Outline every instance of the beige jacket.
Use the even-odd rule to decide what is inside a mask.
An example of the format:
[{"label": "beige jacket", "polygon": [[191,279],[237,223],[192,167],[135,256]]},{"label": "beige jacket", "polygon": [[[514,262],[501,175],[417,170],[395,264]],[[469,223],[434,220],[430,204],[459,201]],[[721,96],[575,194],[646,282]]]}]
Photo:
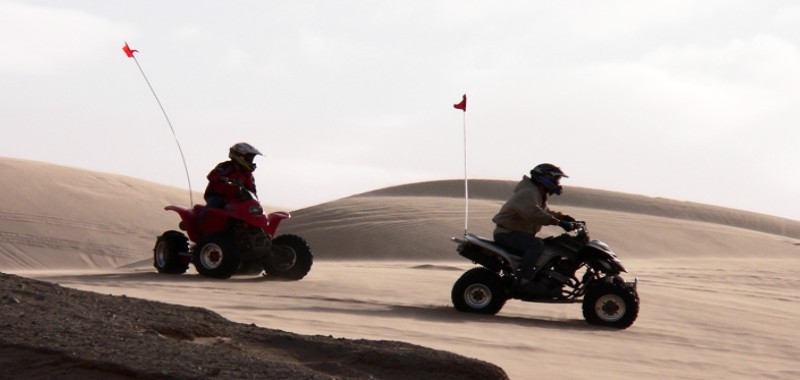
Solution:
[{"label": "beige jacket", "polygon": [[542,195],[537,187],[528,176],[524,176],[522,180],[515,187],[513,196],[503,205],[497,215],[494,216],[492,220],[500,229],[535,234],[539,232],[544,225],[549,225],[558,224],[559,218],[563,214],[549,210],[546,200],[546,197]]}]

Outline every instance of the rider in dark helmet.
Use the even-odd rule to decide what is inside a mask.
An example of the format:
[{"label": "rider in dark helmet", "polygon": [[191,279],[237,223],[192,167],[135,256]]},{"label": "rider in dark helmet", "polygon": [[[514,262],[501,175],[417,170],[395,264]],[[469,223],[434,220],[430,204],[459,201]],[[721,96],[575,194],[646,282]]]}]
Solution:
[{"label": "rider in dark helmet", "polygon": [[240,186],[256,194],[255,180],[252,172],[256,169],[256,165],[253,161],[256,155],[263,155],[256,148],[247,143],[238,143],[230,147],[229,152],[230,161],[225,161],[219,164],[208,174],[207,178],[209,182],[204,194],[204,198],[209,208],[222,208],[232,200],[236,199],[240,192]]},{"label": "rider in dark helmet", "polygon": [[513,196],[503,205],[498,213],[492,219],[496,226],[494,233],[494,240],[500,244],[524,253],[518,273],[520,280],[520,285],[524,287],[532,280],[536,272],[550,259],[543,254],[544,250],[543,240],[535,236],[544,225],[557,225],[568,231],[575,229],[575,219],[565,214],[550,210],[547,204],[548,197],[554,194],[560,195],[563,189],[560,183],[560,179],[568,176],[558,167],[548,163],[543,163],[533,168],[530,172],[530,176],[524,176],[515,188]]},{"label": "rider in dark helmet", "polygon": [[543,186],[548,194],[550,195],[554,194],[559,195],[562,193],[563,189],[560,183],[560,178],[568,178],[568,176],[558,167],[552,164],[544,163],[539,165],[530,171],[530,180],[535,184]]}]

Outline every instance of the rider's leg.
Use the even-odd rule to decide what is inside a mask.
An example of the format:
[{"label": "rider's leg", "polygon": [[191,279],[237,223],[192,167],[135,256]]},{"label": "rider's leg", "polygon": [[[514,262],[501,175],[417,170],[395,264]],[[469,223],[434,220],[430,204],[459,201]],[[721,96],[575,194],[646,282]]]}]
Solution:
[{"label": "rider's leg", "polygon": [[206,206],[202,210],[200,213],[199,218],[200,219],[204,218],[208,210],[212,208],[220,208],[220,209],[225,207],[225,201],[223,198],[215,196],[209,196],[205,198],[206,202]]},{"label": "rider's leg", "polygon": [[522,284],[532,281],[535,274],[543,263],[540,263],[545,255],[543,255],[544,249],[544,245],[541,239],[535,238],[534,239],[525,251],[520,268],[517,270]]},{"label": "rider's leg", "polygon": [[510,231],[508,232],[498,232],[494,234],[495,241],[500,244],[524,253],[521,264],[517,271],[518,276],[524,283],[532,280],[534,272],[534,265],[541,256],[544,249],[544,245],[542,240],[530,234],[519,232]]}]

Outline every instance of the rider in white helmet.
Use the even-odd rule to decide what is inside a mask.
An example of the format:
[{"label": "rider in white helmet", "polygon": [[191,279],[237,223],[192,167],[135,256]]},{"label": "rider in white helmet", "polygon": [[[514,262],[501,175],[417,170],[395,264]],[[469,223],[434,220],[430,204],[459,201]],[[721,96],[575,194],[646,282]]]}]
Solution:
[{"label": "rider in white helmet", "polygon": [[232,200],[238,196],[240,191],[240,186],[256,194],[256,189],[254,177],[252,173],[256,169],[256,165],[253,161],[256,155],[262,155],[261,152],[251,145],[243,142],[231,146],[229,150],[229,156],[230,160],[220,163],[208,174],[207,178],[209,182],[204,194],[205,199],[208,207],[215,208],[222,208]]}]

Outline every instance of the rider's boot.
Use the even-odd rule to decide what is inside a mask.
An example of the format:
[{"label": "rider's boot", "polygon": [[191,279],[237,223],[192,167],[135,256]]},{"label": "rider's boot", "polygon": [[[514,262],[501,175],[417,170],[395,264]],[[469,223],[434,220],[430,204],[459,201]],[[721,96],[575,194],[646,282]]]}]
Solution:
[{"label": "rider's boot", "polygon": [[536,246],[526,251],[518,268],[516,272],[518,280],[518,285],[521,287],[525,286],[533,280],[535,272],[534,271],[534,264],[541,256],[541,252],[537,252]]},{"label": "rider's boot", "polygon": [[536,271],[534,267],[530,266],[525,267],[521,268],[517,271],[518,282],[517,283],[517,290],[521,293],[526,294],[534,296],[544,291],[541,285],[533,281]]},{"label": "rider's boot", "polygon": [[521,286],[527,285],[529,283],[533,280],[534,271],[534,267],[522,267],[524,268],[519,268],[516,272],[518,280],[518,284]]},{"label": "rider's boot", "polygon": [[532,266],[529,265],[523,266],[517,270],[518,282],[518,289],[523,292],[528,293],[542,293],[547,290],[545,286],[541,284],[532,281],[541,268],[545,265],[549,258],[549,255],[541,254]]}]

